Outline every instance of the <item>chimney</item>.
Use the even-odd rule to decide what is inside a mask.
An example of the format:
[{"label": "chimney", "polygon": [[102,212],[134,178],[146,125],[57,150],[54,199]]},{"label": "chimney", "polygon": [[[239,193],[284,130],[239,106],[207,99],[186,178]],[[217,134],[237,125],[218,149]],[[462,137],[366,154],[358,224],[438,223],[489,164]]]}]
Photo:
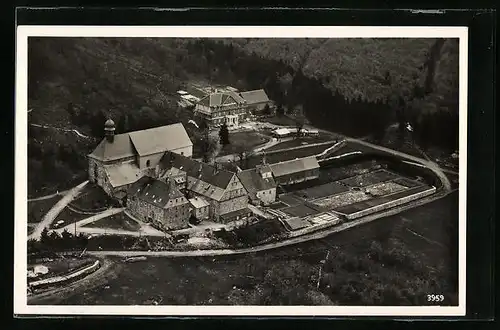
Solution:
[{"label": "chimney", "polygon": [[105,132],[105,136],[106,140],[110,143],[112,143],[114,142],[115,124],[113,120],[109,119],[105,122],[105,129],[104,127]]}]

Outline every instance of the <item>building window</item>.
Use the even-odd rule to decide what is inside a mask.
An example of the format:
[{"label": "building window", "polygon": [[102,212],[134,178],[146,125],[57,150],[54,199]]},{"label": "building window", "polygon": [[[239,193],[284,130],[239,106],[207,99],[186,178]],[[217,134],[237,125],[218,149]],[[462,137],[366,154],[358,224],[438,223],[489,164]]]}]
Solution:
[{"label": "building window", "polygon": [[184,152],[181,152],[181,155],[184,155]]},{"label": "building window", "polygon": [[150,160],[147,160],[146,163],[146,167],[150,167]]}]

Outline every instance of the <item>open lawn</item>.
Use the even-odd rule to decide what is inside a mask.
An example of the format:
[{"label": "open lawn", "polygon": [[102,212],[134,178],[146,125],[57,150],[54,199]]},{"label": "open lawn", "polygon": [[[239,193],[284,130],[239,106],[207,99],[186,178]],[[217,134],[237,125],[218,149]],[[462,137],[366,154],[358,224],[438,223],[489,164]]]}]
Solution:
[{"label": "open lawn", "polygon": [[[50,227],[51,229],[60,228],[79,221],[90,217],[94,215],[84,214],[78,213],[71,210],[67,207],[62,210],[62,211],[56,218],[52,223]],[[57,222],[62,220],[64,222],[57,226]]]},{"label": "open lawn", "polygon": [[83,226],[84,227],[93,227],[102,228],[117,229],[121,229],[129,231],[138,231],[141,227],[139,223],[131,218],[125,214],[125,211],[120,213],[116,214],[106,218],[101,219]]},{"label": "open lawn", "polygon": [[78,197],[69,204],[76,209],[84,211],[101,210],[105,208],[110,205],[110,200],[108,196],[102,188],[92,183],[88,183],[84,188]]},{"label": "open lawn", "polygon": [[36,223],[40,222],[45,215],[62,197],[60,196],[56,196],[51,198],[42,200],[28,202],[28,223]]},{"label": "open lawn", "polygon": [[264,144],[270,141],[270,137],[261,134],[253,131],[243,131],[241,132],[230,132],[229,137],[230,144],[222,148],[219,154],[221,156],[232,154],[237,154],[241,150],[248,152],[252,150],[256,147],[260,145]]},{"label": "open lawn", "polygon": [[294,120],[287,116],[281,115],[283,116],[279,116],[277,115],[275,116],[263,119],[262,120],[263,122],[267,122],[272,124],[275,125],[284,126],[288,126],[295,127],[296,124]]}]

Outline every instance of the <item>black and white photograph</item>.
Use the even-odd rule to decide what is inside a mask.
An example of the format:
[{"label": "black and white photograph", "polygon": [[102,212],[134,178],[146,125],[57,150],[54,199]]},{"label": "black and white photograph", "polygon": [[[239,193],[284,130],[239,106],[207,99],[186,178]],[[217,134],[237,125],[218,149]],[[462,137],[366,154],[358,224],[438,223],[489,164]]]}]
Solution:
[{"label": "black and white photograph", "polygon": [[463,315],[465,311],[465,213],[467,28],[300,27],[118,27],[19,27],[17,32],[16,153],[16,304],[21,312],[40,314],[150,314],[161,315],[202,314],[345,315],[365,313],[376,315]]}]

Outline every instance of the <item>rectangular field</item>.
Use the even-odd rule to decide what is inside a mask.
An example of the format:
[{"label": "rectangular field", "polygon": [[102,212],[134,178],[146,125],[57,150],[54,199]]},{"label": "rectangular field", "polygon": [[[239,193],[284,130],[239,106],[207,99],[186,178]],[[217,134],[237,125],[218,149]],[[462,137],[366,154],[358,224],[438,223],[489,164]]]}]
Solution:
[{"label": "rectangular field", "polygon": [[367,188],[366,189],[367,192],[373,196],[383,196],[391,194],[402,191],[408,189],[408,187],[396,183],[392,181],[388,181],[390,182],[382,182],[371,186]]},{"label": "rectangular field", "polygon": [[359,175],[338,181],[349,186],[354,187],[368,186],[382,182],[391,180],[399,178],[399,176],[393,173],[389,172],[385,170],[377,170],[377,171]]},{"label": "rectangular field", "polygon": [[313,187],[295,192],[295,194],[304,198],[308,200],[316,199],[329,196],[334,195],[345,192],[350,189],[335,182],[329,183]]},{"label": "rectangular field", "polygon": [[363,210],[384,204],[393,201],[423,192],[431,188],[423,185],[415,188],[405,190],[401,192],[395,193],[387,196],[370,199],[364,200],[335,208],[333,209],[337,212],[349,215]]},{"label": "rectangular field", "polygon": [[320,213],[320,212],[314,209],[302,204],[303,205],[297,205],[295,206],[282,209],[281,211],[286,213],[292,216],[303,217]]},{"label": "rectangular field", "polygon": [[279,196],[279,200],[283,203],[287,204],[287,206],[295,206],[303,203],[304,201],[303,199],[299,197],[292,193],[288,193]]},{"label": "rectangular field", "polygon": [[371,197],[362,191],[349,191],[344,193],[338,194],[334,196],[331,196],[313,201],[312,203],[318,206],[330,209],[335,209],[347,205],[352,204],[370,199]]}]

